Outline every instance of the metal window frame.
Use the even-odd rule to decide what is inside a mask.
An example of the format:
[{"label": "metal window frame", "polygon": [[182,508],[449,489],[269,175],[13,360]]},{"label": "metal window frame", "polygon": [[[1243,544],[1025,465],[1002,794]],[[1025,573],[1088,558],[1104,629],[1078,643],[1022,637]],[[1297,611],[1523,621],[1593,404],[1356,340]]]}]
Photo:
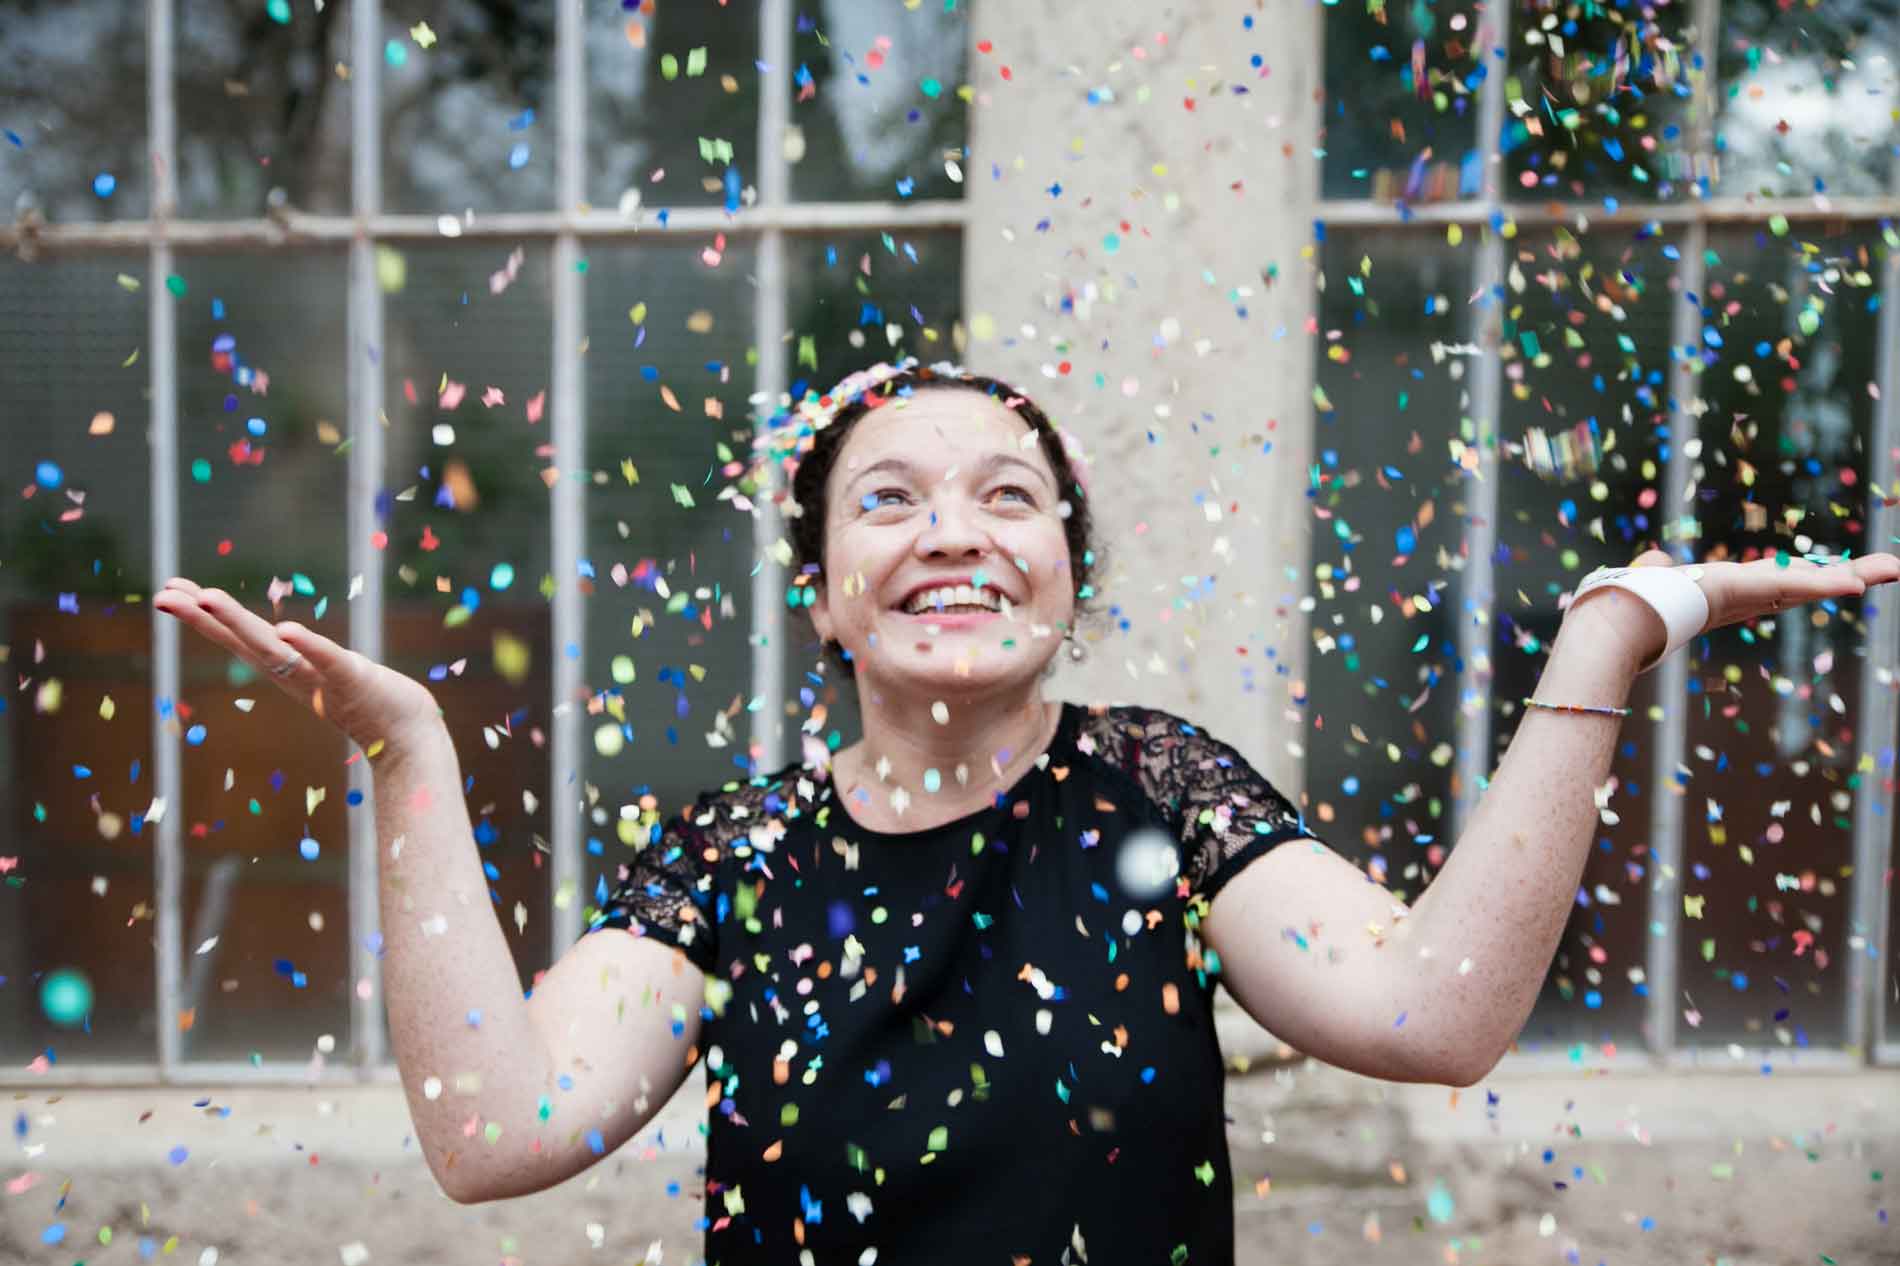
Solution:
[{"label": "metal window frame", "polygon": [[[1842,966],[1846,974],[1844,1035],[1841,1044],[1815,1048],[1682,1044],[1677,1022],[1684,814],[1680,796],[1670,794],[1687,749],[1688,665],[1680,655],[1657,668],[1657,702],[1663,712],[1651,758],[1650,861],[1646,978],[1649,990],[1640,1056],[1659,1069],[1757,1069],[1764,1063],[1813,1069],[1900,1063],[1900,1040],[1885,1039],[1889,1003],[1884,985],[1893,898],[1884,878],[1894,857],[1896,727],[1900,719],[1900,615],[1891,599],[1871,605],[1857,716],[1859,782],[1853,829],[1853,879]],[[1477,229],[1474,293],[1495,293],[1508,258],[1505,241],[1489,227],[1501,213],[1520,228],[1595,225],[1673,225],[1684,229],[1676,275],[1682,290],[1700,293],[1705,275],[1704,253],[1711,226],[1784,216],[1791,224],[1850,221],[1869,224],[1900,219],[1900,166],[1889,196],[1806,198],[1715,196],[1652,204],[1621,201],[1615,207],[1559,201],[1506,202],[1503,197],[1504,66],[1494,54],[1511,48],[1511,5],[1491,5],[1480,17],[1479,55],[1489,72],[1479,90],[1477,136],[1488,187],[1483,197],[1409,207],[1366,199],[1320,199],[1314,218],[1329,229],[1354,227],[1426,232],[1438,225]],[[1465,529],[1466,563],[1459,582],[1459,651],[1455,831],[1467,822],[1491,768],[1489,617],[1495,585],[1497,427],[1502,371],[1496,302],[1477,313],[1474,339],[1484,350],[1470,382],[1470,413],[1460,421],[1466,442],[1479,445],[1480,463]],[[1894,458],[1900,426],[1900,254],[1887,260],[1882,280],[1877,378],[1881,400],[1873,424],[1865,517],[1872,549],[1900,536],[1900,514],[1878,495],[1900,478]],[[1682,533],[1689,468],[1687,438],[1697,381],[1681,354],[1672,354],[1670,376],[1673,427],[1658,513],[1665,548],[1687,560],[1691,546]],[[1691,171],[1713,171],[1721,0],[1693,0],[1694,52],[1704,69],[1691,99]],[[1499,1070],[1509,1075],[1575,1072],[1571,1057],[1542,1050],[1507,1055]],[[1698,347],[1702,321],[1690,304],[1673,305],[1671,349]]]},{"label": "metal window frame", "polygon": [[[777,399],[789,388],[787,240],[792,235],[967,229],[971,214],[965,201],[793,203],[784,144],[791,104],[782,90],[761,94],[756,202],[735,216],[708,206],[643,211],[634,217],[585,208],[586,73],[581,10],[573,4],[557,5],[555,46],[556,204],[551,210],[457,218],[447,233],[439,216],[384,212],[381,186],[382,4],[361,0],[351,5],[351,213],[238,220],[178,219],[174,182],[177,146],[173,63],[175,0],[147,0],[147,103],[154,174],[149,219],[0,229],[0,250],[31,243],[63,254],[145,249],[154,280],[171,274],[175,248],[348,248],[347,393],[351,448],[348,471],[348,567],[364,586],[349,608],[350,645],[373,658],[383,655],[385,596],[381,556],[370,547],[384,459],[382,374],[374,355],[385,339],[385,311],[374,263],[378,245],[460,238],[541,242],[553,250],[553,298],[550,439],[579,468],[585,449],[584,276],[577,266],[585,247],[647,237],[724,235],[757,241],[753,399]],[[349,821],[348,902],[352,990],[350,1055],[313,1069],[306,1061],[187,1060],[175,1019],[183,993],[182,731],[175,716],[151,718],[154,799],[167,807],[149,819],[154,870],[158,1043],[151,1060],[62,1062],[50,1076],[0,1069],[0,1086],[329,1085],[397,1082],[382,1010],[379,958],[371,949],[379,931],[373,779],[361,760],[350,766],[350,788],[365,798]],[[576,578],[585,550],[585,479],[563,476],[550,497],[551,563],[558,581],[551,617],[555,654],[550,703],[549,785],[553,851],[547,912],[557,948],[581,934],[583,826],[575,776],[585,756],[579,695],[585,674],[585,621]],[[176,314],[168,289],[147,285],[152,451],[150,524],[154,575],[175,576],[180,562]],[[766,552],[784,528],[767,497],[752,529],[761,564],[755,574],[751,636],[754,697],[775,701],[784,686],[785,573]],[[159,700],[179,695],[181,635],[176,622],[153,613],[153,690]],[[762,0],[760,58],[769,67],[792,62],[792,0]],[[782,763],[790,746],[780,710],[764,706],[751,716],[749,742],[765,768]]]}]

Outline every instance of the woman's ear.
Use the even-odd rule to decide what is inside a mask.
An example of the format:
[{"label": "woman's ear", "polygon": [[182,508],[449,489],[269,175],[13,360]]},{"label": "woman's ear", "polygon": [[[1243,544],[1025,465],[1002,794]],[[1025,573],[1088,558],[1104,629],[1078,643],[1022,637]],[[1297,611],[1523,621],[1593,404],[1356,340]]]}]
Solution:
[{"label": "woman's ear", "polygon": [[820,571],[812,575],[813,593],[813,603],[807,610],[821,644],[832,640],[832,623],[828,607],[827,592],[827,579],[824,572]]}]

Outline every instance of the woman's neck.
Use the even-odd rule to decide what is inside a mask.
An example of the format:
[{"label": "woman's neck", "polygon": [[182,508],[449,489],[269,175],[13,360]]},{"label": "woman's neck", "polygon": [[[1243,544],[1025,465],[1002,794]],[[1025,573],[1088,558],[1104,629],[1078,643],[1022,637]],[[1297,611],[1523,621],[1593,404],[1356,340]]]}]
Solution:
[{"label": "woman's neck", "polygon": [[1045,749],[1059,719],[1060,705],[1044,700],[1036,684],[1019,696],[941,704],[895,699],[860,682],[864,737],[833,761],[833,776],[853,818],[872,830],[925,830],[987,805],[997,793],[1006,791]]}]

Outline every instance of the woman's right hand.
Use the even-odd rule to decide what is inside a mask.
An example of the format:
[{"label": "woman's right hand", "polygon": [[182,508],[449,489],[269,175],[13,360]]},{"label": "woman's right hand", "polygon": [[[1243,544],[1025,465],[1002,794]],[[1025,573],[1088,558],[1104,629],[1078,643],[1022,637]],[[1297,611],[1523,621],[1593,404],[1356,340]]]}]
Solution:
[{"label": "woman's right hand", "polygon": [[[366,749],[379,739],[399,742],[404,735],[423,733],[441,722],[435,697],[425,685],[292,621],[267,622],[220,589],[205,589],[182,577],[169,580],[153,597],[154,608],[176,618],[230,652]],[[291,659],[293,652],[302,656],[287,674],[274,674],[271,669]]]}]

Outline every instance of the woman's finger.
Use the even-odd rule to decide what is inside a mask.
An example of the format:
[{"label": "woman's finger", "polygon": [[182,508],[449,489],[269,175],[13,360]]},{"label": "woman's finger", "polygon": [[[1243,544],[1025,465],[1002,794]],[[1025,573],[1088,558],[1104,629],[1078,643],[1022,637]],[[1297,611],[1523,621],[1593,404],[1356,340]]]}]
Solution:
[{"label": "woman's finger", "polygon": [[[220,589],[200,589],[189,601],[181,597],[179,615],[195,628],[233,653],[288,692],[301,699],[321,681],[321,672],[274,631],[271,625]],[[160,608],[170,610],[170,602]],[[288,670],[278,670],[288,663]]]}]

